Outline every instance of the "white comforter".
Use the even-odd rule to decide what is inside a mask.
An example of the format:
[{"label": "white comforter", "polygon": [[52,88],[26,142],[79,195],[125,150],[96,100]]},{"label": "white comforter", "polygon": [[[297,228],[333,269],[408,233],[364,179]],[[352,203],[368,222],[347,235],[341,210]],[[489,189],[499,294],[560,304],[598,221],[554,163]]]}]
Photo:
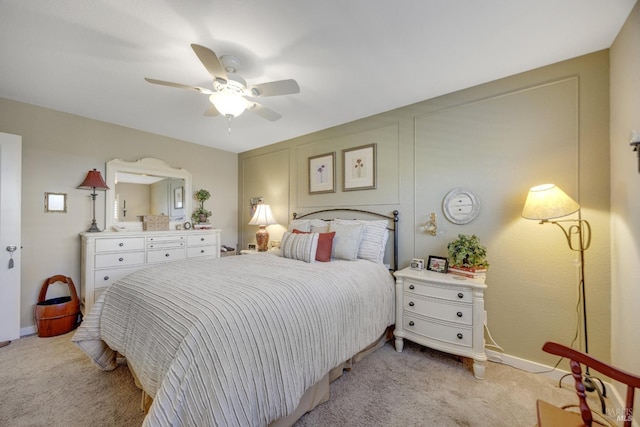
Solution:
[{"label": "white comforter", "polygon": [[143,424],[147,426],[183,425],[188,426],[264,426],[293,412],[305,390],[321,379],[330,369],[354,355],[378,338],[394,320],[394,281],[383,266],[365,260],[309,264],[268,254],[260,254],[169,263],[141,270],[121,280],[105,291],[72,339],[90,355],[96,364],[106,370],[115,369],[114,351],[121,353],[136,372],[144,390],[155,399]]}]

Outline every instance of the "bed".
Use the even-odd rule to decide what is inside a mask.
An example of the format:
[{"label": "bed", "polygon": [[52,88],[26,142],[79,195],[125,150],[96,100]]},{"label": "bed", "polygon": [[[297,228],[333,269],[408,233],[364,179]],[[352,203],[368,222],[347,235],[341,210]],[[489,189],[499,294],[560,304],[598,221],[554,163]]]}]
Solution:
[{"label": "bed", "polygon": [[[328,398],[328,384],[357,356],[373,349],[390,337],[389,328],[394,322],[394,281],[389,271],[397,264],[397,211],[391,217],[363,211],[345,210],[351,215],[374,215],[378,220],[348,219],[319,220],[311,217],[336,212],[328,210],[294,217],[282,240],[281,254],[270,253],[168,263],[140,270],[118,281],[103,293],[72,338],[102,370],[115,370],[117,354],[124,356],[139,385],[152,400],[144,421],[145,426],[173,425],[268,426],[291,425],[303,414]],[[330,262],[316,261],[331,232],[333,236]],[[382,262],[389,246],[393,257],[389,266]],[[353,237],[359,227],[360,234],[354,253]],[[372,243],[372,237],[378,238],[384,222],[384,238]],[[378,231],[371,234],[375,223]]]}]

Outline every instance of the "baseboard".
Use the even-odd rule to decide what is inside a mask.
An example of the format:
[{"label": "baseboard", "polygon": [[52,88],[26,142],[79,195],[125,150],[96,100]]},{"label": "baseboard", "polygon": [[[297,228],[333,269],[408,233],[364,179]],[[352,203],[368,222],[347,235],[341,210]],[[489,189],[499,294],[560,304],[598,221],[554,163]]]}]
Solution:
[{"label": "baseboard", "polygon": [[[568,375],[564,378],[562,383],[572,388],[574,387],[573,378],[568,371],[542,364],[528,360],[491,350],[484,349],[490,362],[498,363],[513,367],[531,373],[543,375],[556,381],[560,381],[563,376]],[[607,382],[603,381],[608,393],[608,397],[615,402],[616,408],[624,408],[625,400],[619,394],[617,389]],[[638,423],[634,419],[633,426],[638,427]]]},{"label": "baseboard", "polygon": [[37,330],[36,325],[31,325],[33,326],[30,326],[23,328],[20,329],[20,337],[26,337],[24,336],[32,335],[37,333]]}]

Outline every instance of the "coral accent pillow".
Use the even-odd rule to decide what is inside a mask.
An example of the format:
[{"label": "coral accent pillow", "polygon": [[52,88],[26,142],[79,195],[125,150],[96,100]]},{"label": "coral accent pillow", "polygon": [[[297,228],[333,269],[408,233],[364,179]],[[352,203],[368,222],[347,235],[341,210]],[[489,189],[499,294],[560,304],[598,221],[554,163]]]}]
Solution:
[{"label": "coral accent pillow", "polygon": [[[335,232],[329,232],[325,233],[318,233],[319,235],[318,243],[316,253],[316,261],[325,262],[329,262],[331,258],[333,239],[335,235]],[[301,231],[296,229],[292,229],[294,234],[308,234],[308,232]]]}]

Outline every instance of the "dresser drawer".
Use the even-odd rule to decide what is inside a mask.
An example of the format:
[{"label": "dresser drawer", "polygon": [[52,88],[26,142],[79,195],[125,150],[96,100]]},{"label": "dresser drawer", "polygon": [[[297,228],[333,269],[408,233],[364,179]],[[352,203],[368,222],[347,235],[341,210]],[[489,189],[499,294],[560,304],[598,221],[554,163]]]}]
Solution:
[{"label": "dresser drawer", "polygon": [[128,238],[124,237],[122,238],[116,238],[96,239],[95,244],[95,253],[103,252],[126,251],[144,250],[145,239],[142,237],[132,237]]},{"label": "dresser drawer", "polygon": [[446,342],[467,347],[472,347],[473,343],[473,334],[471,328],[455,325],[444,324],[430,321],[413,316],[405,312],[403,319],[403,327],[406,331],[416,333],[428,338],[435,339]]},{"label": "dresser drawer", "polygon": [[173,261],[185,258],[185,251],[183,247],[178,249],[152,250],[148,251],[147,258],[148,263]]},{"label": "dresser drawer", "polygon": [[430,298],[407,292],[404,296],[403,303],[403,310],[423,315],[429,317],[468,325],[472,325],[473,318],[472,315],[473,310],[471,304],[462,303],[458,304],[451,302]]},{"label": "dresser drawer", "polygon": [[217,235],[207,234],[205,235],[191,235],[187,236],[187,242],[188,246],[207,245],[217,244]]},{"label": "dresser drawer", "polygon": [[143,250],[139,252],[113,253],[103,254],[95,254],[95,268],[101,268],[138,265],[145,263],[145,254]]},{"label": "dresser drawer", "polygon": [[176,236],[151,236],[147,237],[147,243],[151,243],[172,242],[184,242],[185,240],[185,236],[183,235],[180,235]]},{"label": "dresser drawer", "polygon": [[207,246],[187,247],[187,257],[190,258],[206,256],[212,256],[216,254],[219,250],[217,244],[212,246]]},{"label": "dresser drawer", "polygon": [[106,287],[110,285],[121,278],[133,272],[137,271],[141,267],[130,267],[128,268],[110,269],[102,270],[98,270],[94,272],[94,287],[97,289]]},{"label": "dresser drawer", "polygon": [[185,242],[183,241],[161,241],[159,242],[151,242],[147,243],[148,250],[149,249],[158,249],[177,248],[181,248],[185,246]]},{"label": "dresser drawer", "polygon": [[404,289],[405,293],[415,293],[421,295],[461,302],[472,303],[472,291],[469,289],[457,288],[446,285],[441,285],[430,283],[428,284],[410,280],[404,280]]}]

